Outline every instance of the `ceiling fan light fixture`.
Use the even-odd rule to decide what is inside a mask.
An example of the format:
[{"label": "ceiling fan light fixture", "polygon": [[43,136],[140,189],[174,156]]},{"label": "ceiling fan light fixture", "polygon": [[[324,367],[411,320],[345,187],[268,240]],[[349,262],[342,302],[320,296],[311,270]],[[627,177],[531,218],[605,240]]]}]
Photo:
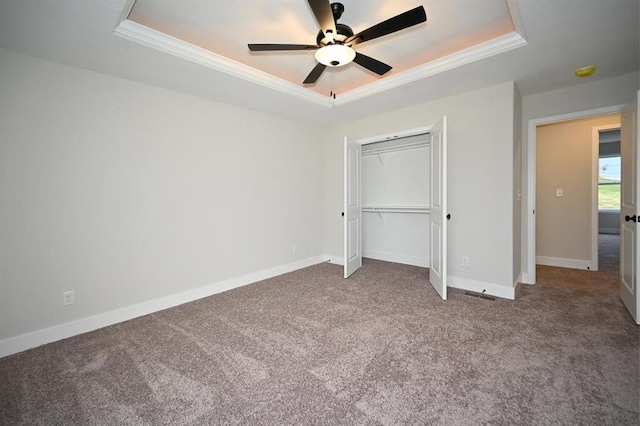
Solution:
[{"label": "ceiling fan light fixture", "polygon": [[327,66],[336,67],[343,66],[353,61],[356,55],[355,51],[351,47],[341,44],[330,44],[332,45],[327,45],[317,50],[315,56],[317,61]]},{"label": "ceiling fan light fixture", "polygon": [[327,67],[340,67],[353,62],[381,77],[392,70],[391,66],[361,53],[356,53],[351,47],[361,43],[391,34],[427,21],[426,13],[423,6],[419,6],[381,22],[355,34],[349,26],[338,22],[344,10],[344,5],[330,0],[308,0],[309,5],[320,27],[316,37],[316,45],[288,44],[248,44],[249,50],[253,52],[266,51],[283,51],[316,50],[315,58],[318,62],[302,83],[306,84],[315,84]]}]

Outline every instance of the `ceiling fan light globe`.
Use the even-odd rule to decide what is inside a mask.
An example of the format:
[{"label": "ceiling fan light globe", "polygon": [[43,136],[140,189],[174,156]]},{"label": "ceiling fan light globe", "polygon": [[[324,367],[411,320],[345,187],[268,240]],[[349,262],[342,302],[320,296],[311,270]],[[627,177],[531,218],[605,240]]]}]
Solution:
[{"label": "ceiling fan light globe", "polygon": [[355,51],[348,46],[340,44],[331,44],[323,47],[316,51],[315,58],[316,56],[317,61],[327,66],[336,67],[343,66],[353,61],[356,55]]}]

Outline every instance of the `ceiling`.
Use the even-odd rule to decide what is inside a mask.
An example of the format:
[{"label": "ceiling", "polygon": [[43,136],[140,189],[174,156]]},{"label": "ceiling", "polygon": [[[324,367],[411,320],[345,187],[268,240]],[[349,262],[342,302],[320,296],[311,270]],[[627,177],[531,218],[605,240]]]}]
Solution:
[{"label": "ceiling", "polygon": [[306,0],[239,0],[231,2],[200,0],[93,0],[89,2],[74,0],[0,0],[0,48],[6,49],[139,82],[311,124],[343,122],[508,81],[515,81],[524,96],[585,82],[572,75],[576,68],[595,64],[599,69],[589,80],[608,78],[639,70],[639,1],[631,0],[341,0],[346,9],[339,22],[347,24],[356,32],[422,4],[427,12],[427,22],[356,46],[355,50],[393,66],[392,72],[380,77],[354,63],[335,69],[327,69],[315,85],[302,85],[302,81],[316,64],[313,51],[250,53],[247,43],[279,43],[314,44],[319,27]]},{"label": "ceiling", "polygon": [[[302,81],[316,64],[314,51],[250,52],[247,43],[285,43],[315,45],[319,27],[311,8],[306,0],[291,0],[262,2],[259,7],[248,1],[233,2],[220,8],[220,3],[194,0],[178,2],[170,0],[135,0],[126,22],[121,23],[117,32],[133,40],[144,43],[152,39],[154,47],[173,52],[189,50],[189,54],[198,54],[201,61],[209,59],[213,68],[233,62],[245,65],[234,70],[238,75],[247,74],[268,84],[274,79],[252,71],[257,70],[291,83],[290,92],[303,97],[313,92],[323,95],[322,102],[330,103],[329,94],[337,91],[342,101],[342,95],[357,88],[364,88],[362,97],[371,93],[382,81],[397,80],[409,70],[455,55],[466,61],[477,60],[479,47],[491,41],[492,52],[488,56],[515,47],[513,41],[524,41],[516,31],[511,14],[517,14],[516,2],[509,8],[506,0],[475,0],[471,2],[453,2],[448,0],[431,0],[427,2],[428,22],[358,45],[355,50],[394,66],[392,70],[381,77],[352,62],[346,66],[326,70],[316,84],[302,87]],[[349,24],[356,33],[382,21],[419,6],[425,2],[418,0],[370,0],[366,2],[355,0],[342,0],[345,10],[339,22]],[[473,4],[473,7],[463,7],[464,3]],[[194,51],[193,46],[200,47],[202,51]],[[306,96],[311,102],[316,99],[312,96]]]}]

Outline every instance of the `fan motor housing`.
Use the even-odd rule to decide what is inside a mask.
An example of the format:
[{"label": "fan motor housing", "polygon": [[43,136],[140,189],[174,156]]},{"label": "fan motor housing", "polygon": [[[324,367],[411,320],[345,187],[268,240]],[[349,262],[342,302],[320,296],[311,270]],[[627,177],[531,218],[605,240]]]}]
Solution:
[{"label": "fan motor housing", "polygon": [[345,41],[354,34],[352,29],[348,26],[344,24],[337,23],[336,26],[337,35],[333,36],[333,43],[330,38],[325,36],[324,31],[320,30],[317,37],[317,45],[321,47],[331,44],[344,44]]}]

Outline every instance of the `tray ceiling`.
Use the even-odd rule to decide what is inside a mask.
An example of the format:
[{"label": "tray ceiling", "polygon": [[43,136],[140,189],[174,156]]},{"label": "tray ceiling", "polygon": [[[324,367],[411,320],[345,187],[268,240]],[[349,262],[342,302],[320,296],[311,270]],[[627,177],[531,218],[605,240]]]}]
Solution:
[{"label": "tray ceiling", "polygon": [[[241,0],[224,2],[211,0],[156,1],[161,7],[174,7],[171,28],[157,30],[150,14],[145,24],[134,21],[133,8],[144,4],[129,0],[0,0],[0,48],[173,91],[239,108],[248,109],[303,123],[321,125],[342,123],[372,115],[393,111],[510,81],[514,82],[523,97],[638,72],[639,64],[639,0],[387,0],[343,0],[346,9],[341,20],[357,31],[419,4],[424,5],[428,18],[426,23],[356,46],[358,51],[394,66],[393,74],[380,78],[355,65],[324,74],[316,86],[305,88],[301,83],[315,63],[311,52],[290,52],[286,54],[249,54],[246,43],[293,42],[312,43],[318,27],[306,0]],[[485,41],[491,34],[487,29],[472,47],[463,48],[471,36],[456,36],[456,22],[491,22],[490,16],[504,17],[509,14],[512,31]],[[219,39],[207,49],[196,45],[197,27],[190,25],[190,19],[200,20],[201,32],[221,33]],[[419,51],[426,57],[418,61],[418,53],[407,56],[400,52],[416,48],[410,42],[415,36],[419,43],[428,42],[432,46]],[[596,73],[587,79],[574,77],[574,69],[590,65],[598,66]],[[279,67],[289,64],[282,77],[269,73],[267,66]],[[186,14],[192,4],[210,13]],[[331,76],[338,96],[336,100],[330,100]],[[241,48],[228,48],[231,53],[221,50],[231,41]],[[244,55],[247,63],[234,59],[233,54]],[[462,49],[448,55],[447,46]]]},{"label": "tray ceiling", "polygon": [[[249,52],[247,43],[275,43],[314,44],[319,28],[308,2],[303,0],[217,2],[200,0],[133,0],[128,3],[115,33],[121,36],[189,60],[328,107],[332,107],[417,80],[525,45],[516,2],[508,0],[428,0],[365,1],[341,0],[346,9],[339,22],[348,25],[357,32],[420,5],[425,7],[428,22],[355,46],[357,51],[393,66],[390,72],[381,77],[353,63],[334,69],[328,68],[316,84],[303,86],[302,81],[316,64],[314,51],[274,52]],[[329,96],[331,92],[339,94],[335,100]]]}]

